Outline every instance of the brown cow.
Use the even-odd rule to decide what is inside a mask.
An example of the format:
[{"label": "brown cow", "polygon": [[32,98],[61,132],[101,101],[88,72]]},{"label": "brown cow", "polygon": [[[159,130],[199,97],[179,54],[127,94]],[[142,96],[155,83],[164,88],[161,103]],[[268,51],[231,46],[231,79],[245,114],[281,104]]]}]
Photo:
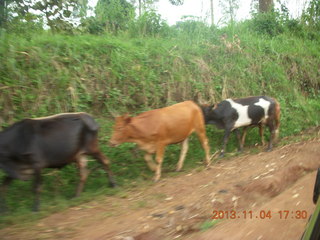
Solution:
[{"label": "brown cow", "polygon": [[[155,172],[154,180],[159,181],[161,174],[161,168],[165,147],[170,144],[182,143],[182,148],[178,164],[176,170],[180,172],[188,149],[188,138],[192,132],[196,132],[203,147],[206,155],[205,160],[206,165],[209,166],[209,150],[208,141],[206,135],[204,118],[200,107],[191,101],[187,101],[170,106],[153,110],[142,113],[135,117],[131,117],[127,115],[117,117],[114,127],[114,131],[110,141],[111,145],[116,146],[125,142],[130,142],[137,143],[140,148],[146,152],[144,157],[150,169]],[[156,165],[152,159],[152,154],[156,154]]]}]

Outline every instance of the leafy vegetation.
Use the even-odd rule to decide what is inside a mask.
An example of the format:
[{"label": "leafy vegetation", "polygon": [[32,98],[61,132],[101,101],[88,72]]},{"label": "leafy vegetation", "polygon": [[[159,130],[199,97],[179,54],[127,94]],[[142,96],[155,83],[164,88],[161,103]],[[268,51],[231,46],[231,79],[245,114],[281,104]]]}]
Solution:
[{"label": "leafy vegetation", "polygon": [[[56,34],[42,28],[42,21],[21,21],[17,18],[9,18],[5,28],[0,31],[0,125],[5,126],[26,117],[35,117],[73,111],[87,111],[96,117],[101,126],[100,141],[103,152],[112,160],[112,169],[120,186],[118,190],[106,188],[107,180],[104,171],[99,168],[91,172],[83,195],[78,199],[70,200],[74,193],[78,178],[75,166],[69,166],[60,171],[45,170],[42,200],[42,207],[49,213],[106,194],[114,194],[123,189],[136,186],[146,181],[150,182],[152,175],[144,162],[142,154],[133,144],[124,144],[114,149],[107,146],[112,130],[113,114],[129,112],[133,114],[187,100],[203,101],[214,103],[229,97],[243,97],[253,95],[267,95],[277,98],[281,105],[281,137],[289,136],[312,126],[319,125],[320,91],[320,63],[319,6],[317,0],[312,2],[300,19],[290,19],[285,10],[253,15],[252,19],[241,22],[234,22],[224,27],[209,26],[204,22],[192,17],[180,22],[173,26],[168,26],[155,11],[148,10],[136,18],[132,15],[132,5],[119,1],[101,1],[101,6],[107,2],[114,2],[112,14],[96,9],[98,17],[82,18],[80,26],[67,28],[55,28]],[[15,181],[8,191],[8,202],[11,216],[0,216],[0,225],[14,223],[25,217],[30,218],[30,208],[33,197],[30,188],[30,182]],[[188,170],[202,166],[203,152],[197,139],[193,135],[184,168]],[[178,158],[180,147],[172,144],[166,151],[164,163],[164,175],[171,175]],[[207,131],[212,153],[220,148],[223,133],[212,126],[208,126]],[[251,130],[245,145],[253,145],[259,141],[258,130]],[[232,137],[227,152],[236,151],[236,139]],[[128,14],[115,23],[125,5]],[[99,165],[93,161],[88,165],[92,169]],[[171,1],[178,5],[183,1]]]},{"label": "leafy vegetation", "polygon": [[201,232],[202,231],[206,231],[211,228],[213,227],[221,221],[222,220],[218,220],[212,219],[214,220],[208,220],[202,223],[200,227]]}]

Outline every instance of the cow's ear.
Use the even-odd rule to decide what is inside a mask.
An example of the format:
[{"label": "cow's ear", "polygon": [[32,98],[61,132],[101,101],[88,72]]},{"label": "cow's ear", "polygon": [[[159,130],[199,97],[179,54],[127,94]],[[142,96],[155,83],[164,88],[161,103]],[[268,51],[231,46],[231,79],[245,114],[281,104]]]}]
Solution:
[{"label": "cow's ear", "polygon": [[212,105],[212,110],[216,109],[218,105],[217,103]]},{"label": "cow's ear", "polygon": [[128,125],[131,121],[131,117],[129,115],[129,117],[125,119],[125,120]]},{"label": "cow's ear", "polygon": [[123,117],[124,122],[127,124],[129,124],[131,121],[131,116],[130,118],[129,114],[125,114]]}]

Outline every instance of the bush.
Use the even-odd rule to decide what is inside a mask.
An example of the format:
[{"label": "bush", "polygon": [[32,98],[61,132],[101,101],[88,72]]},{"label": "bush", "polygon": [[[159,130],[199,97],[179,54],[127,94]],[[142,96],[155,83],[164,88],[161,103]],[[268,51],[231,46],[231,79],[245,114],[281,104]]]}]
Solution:
[{"label": "bush", "polygon": [[280,20],[280,16],[278,12],[273,11],[271,12],[254,14],[251,23],[251,28],[255,31],[260,34],[266,35],[271,37],[275,36],[284,32],[284,28]]},{"label": "bush", "polygon": [[144,37],[148,36],[155,37],[165,37],[169,35],[170,33],[170,29],[166,22],[162,19],[160,15],[153,11],[147,11],[149,12],[144,12],[138,19],[132,22],[131,21],[131,25],[129,29],[129,33],[131,37],[140,37],[138,36]]},{"label": "bush", "polygon": [[102,34],[105,32],[104,24],[96,19],[95,17],[90,17],[81,20],[81,23],[78,28],[82,33],[86,33],[93,34],[97,35]]}]

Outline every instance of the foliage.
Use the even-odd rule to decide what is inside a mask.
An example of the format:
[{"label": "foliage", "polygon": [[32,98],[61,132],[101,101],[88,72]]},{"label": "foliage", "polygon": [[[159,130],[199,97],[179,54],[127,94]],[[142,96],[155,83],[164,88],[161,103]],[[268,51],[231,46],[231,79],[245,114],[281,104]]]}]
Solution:
[{"label": "foliage", "polygon": [[211,228],[212,228],[217,224],[220,222],[221,222],[221,220],[217,220],[213,219],[214,220],[207,220],[200,225],[200,230],[202,231],[206,231]]},{"label": "foliage", "polygon": [[24,15],[24,20],[26,21],[21,21],[21,19],[19,16],[13,17],[11,18],[9,23],[6,27],[6,31],[10,33],[20,35],[25,37],[26,38],[30,38],[32,35],[42,33],[44,32],[43,26],[44,24],[41,18],[40,21],[37,16],[33,14],[28,13]]},{"label": "foliage", "polygon": [[186,42],[195,43],[203,43],[205,39],[206,40],[211,40],[211,38],[215,35],[214,31],[214,27],[210,28],[209,28],[207,24],[192,16],[186,16],[181,20],[183,21],[177,22],[177,23],[174,27],[176,31],[175,34],[182,40],[183,38]]},{"label": "foliage", "polygon": [[23,3],[23,0],[1,0],[0,3],[0,28],[6,28],[7,26],[8,20],[9,22],[10,17],[12,17],[12,13],[15,12],[16,12],[18,15],[20,11],[25,11],[26,7],[21,7],[21,9],[17,8]]},{"label": "foliage", "polygon": [[262,13],[266,13],[272,10],[274,6],[273,5],[273,0],[259,0],[259,12]]},{"label": "foliage", "polygon": [[97,35],[105,33],[105,24],[100,21],[95,17],[91,17],[93,16],[87,18],[81,19],[81,23],[78,28],[82,33],[97,34]]},{"label": "foliage", "polygon": [[129,33],[131,37],[135,37],[142,36],[140,37],[151,36],[155,37],[158,36],[162,36],[164,37],[169,34],[170,30],[169,27],[164,20],[162,20],[160,15],[153,11],[147,11],[149,12],[144,12],[136,21],[132,22],[129,31]]},{"label": "foliage", "polygon": [[277,35],[283,32],[284,31],[284,27],[281,23],[281,16],[278,11],[274,10],[270,11],[270,12],[254,14],[253,17],[251,24],[252,29],[261,34],[264,34],[272,37]]},{"label": "foliage", "polygon": [[169,2],[173,5],[177,5],[175,6],[182,5],[183,5],[184,1],[185,0],[169,0]]},{"label": "foliage", "polygon": [[294,35],[302,38],[315,39],[319,37],[319,34],[315,33],[319,30],[320,22],[320,12],[319,14],[320,4],[316,1],[310,1],[308,7],[303,12],[301,19],[296,19],[290,18],[288,9],[285,4],[280,2],[280,9],[273,9],[267,12],[260,13],[254,12],[252,14],[252,21],[248,21],[251,29],[260,34],[271,37],[281,34],[285,32],[290,35]]},{"label": "foliage", "polygon": [[225,18],[229,20],[226,22],[231,22],[229,23],[234,24],[236,15],[236,12],[239,8],[239,0],[219,0],[219,5],[222,7],[224,19]]},{"label": "foliage", "polygon": [[320,2],[316,0],[311,0],[309,3],[309,5],[302,15],[302,21],[311,29],[315,31],[320,31]]},{"label": "foliage", "polygon": [[33,2],[31,8],[36,11],[38,10],[45,15],[48,26],[50,27],[52,31],[62,31],[71,32],[73,27],[72,23],[70,18],[80,17],[86,15],[87,0],[70,0],[66,1],[54,0],[48,0],[46,1],[38,0]]},{"label": "foliage", "polygon": [[43,15],[45,18],[46,24],[55,32],[59,31],[72,32],[74,28],[73,21],[75,19],[86,15],[87,7],[87,0],[67,0],[63,1],[57,0],[51,0],[43,1],[38,0],[34,1],[30,0],[3,0],[4,5],[0,14],[0,26],[7,28],[10,26],[10,22],[14,19],[16,23],[18,19],[21,22],[27,22],[31,21],[35,23],[39,22],[43,22]]},{"label": "foliage", "polygon": [[96,7],[95,11],[98,22],[102,23],[106,30],[111,32],[118,33],[119,31],[124,30],[128,28],[128,24],[134,17],[134,8],[132,4],[131,4],[125,0],[99,0]]}]

